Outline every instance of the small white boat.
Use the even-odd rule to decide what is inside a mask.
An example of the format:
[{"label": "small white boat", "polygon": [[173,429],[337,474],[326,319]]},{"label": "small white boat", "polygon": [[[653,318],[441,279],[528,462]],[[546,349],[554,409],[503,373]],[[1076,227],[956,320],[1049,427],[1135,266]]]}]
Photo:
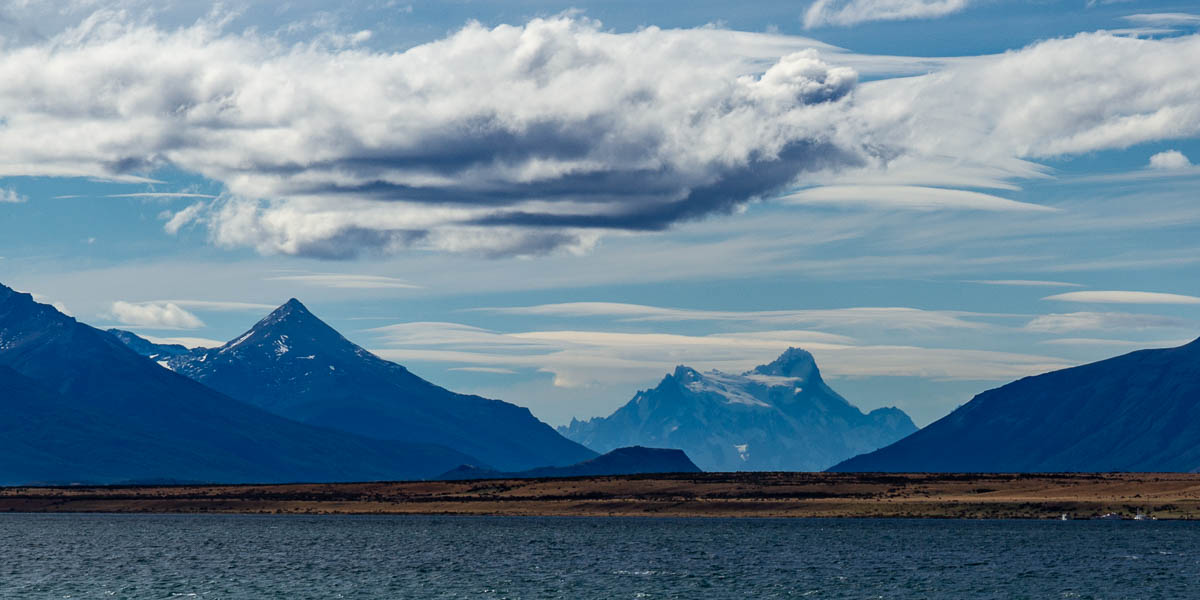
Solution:
[{"label": "small white boat", "polygon": [[1093,517],[1093,520],[1124,520],[1123,516],[1117,513],[1110,512],[1099,516]]}]

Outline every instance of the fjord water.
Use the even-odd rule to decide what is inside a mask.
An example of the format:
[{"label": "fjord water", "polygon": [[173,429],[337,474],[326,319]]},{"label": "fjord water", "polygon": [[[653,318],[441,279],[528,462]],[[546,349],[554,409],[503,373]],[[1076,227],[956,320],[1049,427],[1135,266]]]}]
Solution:
[{"label": "fjord water", "polygon": [[1200,524],[1188,522],[881,520],[819,520],[289,516],[0,514],[0,598],[394,599],[413,598],[532,599],[725,598],[1181,598],[1200,588]]}]

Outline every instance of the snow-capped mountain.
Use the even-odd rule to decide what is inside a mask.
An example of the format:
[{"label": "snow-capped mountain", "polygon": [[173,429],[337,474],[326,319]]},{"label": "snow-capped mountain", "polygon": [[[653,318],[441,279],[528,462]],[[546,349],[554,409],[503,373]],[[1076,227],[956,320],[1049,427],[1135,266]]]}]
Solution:
[{"label": "snow-capped mountain", "polygon": [[700,468],[709,471],[768,470],[816,471],[825,469],[847,458],[891,443],[917,430],[908,416],[897,408],[881,408],[865,414],[841,397],[824,382],[811,353],[791,347],[775,361],[739,375],[711,371],[703,373],[682,365],[652,389],[638,392],[631,401],[608,417],[573,422],[559,432],[599,452],[635,445],[682,449]]},{"label": "snow-capped mountain", "polygon": [[1098,362],[1026,378],[980,394],[950,414],[913,435],[880,450],[847,460],[831,469],[836,471],[1025,472],[1200,472],[1200,339],[1181,347],[1138,351]]},{"label": "snow-capped mountain", "polygon": [[[596,457],[595,453],[563,437],[523,408],[506,402],[451,392],[416,376],[400,365],[382,359],[349,341],[310,312],[303,304],[292,298],[239,337],[220,347],[165,357],[164,366],[237,399],[298,421],[380,439],[441,444],[468,454],[499,470],[514,471],[550,465],[568,465]],[[165,356],[168,350],[135,342],[145,355]]]},{"label": "snow-capped mountain", "polygon": [[21,293],[0,285],[0,484],[10,485],[34,482],[91,483],[162,480],[230,483],[409,479],[433,476],[465,461],[482,460],[441,446],[381,441],[297,423],[227,397],[192,380],[162,368],[126,347],[111,335],[81,323]]}]

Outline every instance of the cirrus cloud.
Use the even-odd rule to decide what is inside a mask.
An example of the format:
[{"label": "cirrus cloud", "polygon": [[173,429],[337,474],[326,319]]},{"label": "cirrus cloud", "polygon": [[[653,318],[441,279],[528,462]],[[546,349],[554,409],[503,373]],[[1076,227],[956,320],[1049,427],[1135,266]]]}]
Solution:
[{"label": "cirrus cloud", "polygon": [[1158,315],[1106,312],[1082,312],[1041,315],[1026,324],[1025,329],[1033,332],[1058,334],[1091,331],[1130,330],[1135,331],[1150,329],[1174,329],[1187,330],[1195,326],[1194,322],[1174,317]]}]

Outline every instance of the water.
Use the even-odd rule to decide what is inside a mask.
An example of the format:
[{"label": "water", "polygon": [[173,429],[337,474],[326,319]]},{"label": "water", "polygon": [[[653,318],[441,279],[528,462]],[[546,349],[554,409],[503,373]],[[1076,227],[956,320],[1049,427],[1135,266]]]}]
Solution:
[{"label": "water", "polygon": [[1200,593],[1200,523],[1166,522],[863,520],[724,520],[564,518],[214,516],[204,515],[0,515],[0,599],[84,598],[321,599],[468,598],[472,599],[865,598],[1185,598]]}]

